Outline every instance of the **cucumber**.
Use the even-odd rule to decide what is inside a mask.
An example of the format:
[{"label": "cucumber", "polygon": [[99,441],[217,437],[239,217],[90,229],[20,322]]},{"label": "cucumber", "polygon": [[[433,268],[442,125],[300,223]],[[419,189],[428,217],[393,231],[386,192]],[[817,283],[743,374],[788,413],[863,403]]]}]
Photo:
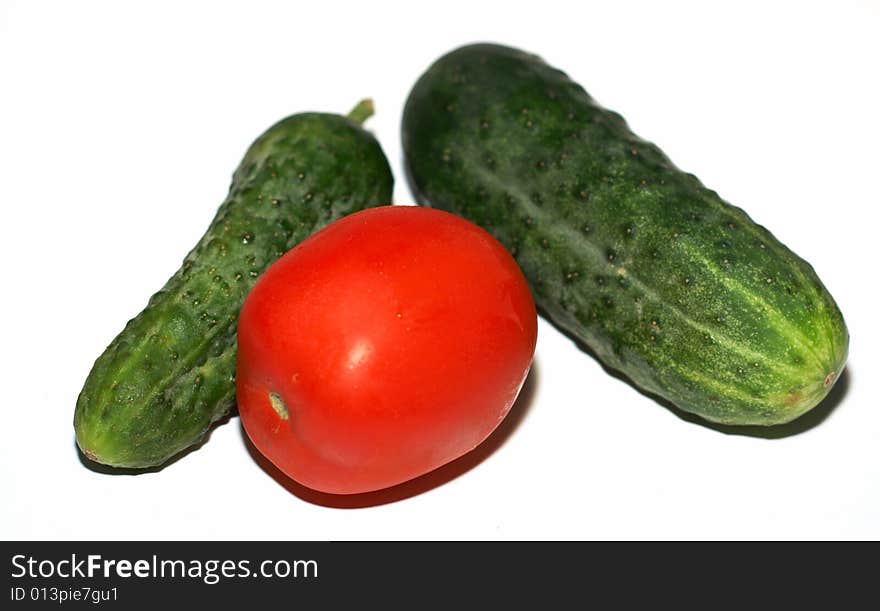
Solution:
[{"label": "cucumber", "polygon": [[233,177],[229,193],[203,237],[189,253],[178,270],[97,359],[78,398],[74,418],[77,443],[87,458],[110,466],[139,468],[157,466],[200,440],[213,422],[229,414],[235,402],[236,322],[244,298],[261,273],[287,250],[334,220],[363,208],[391,203],[393,180],[387,160],[376,139],[359,125],[372,114],[372,103],[366,99],[347,116],[309,112],[290,116],[271,127],[252,144]]},{"label": "cucumber", "polygon": [[454,212],[487,228],[513,253],[528,279],[541,313],[593,351],[599,360],[643,390],[710,421],[738,425],[772,425],[792,421],[825,398],[846,363],[849,337],[841,312],[812,268],[740,209],[727,203],[692,175],[677,169],[656,146],[634,135],[620,116],[599,106],[578,84],[534,55],[502,46],[482,44],[459,48],[435,62],[417,81],[405,105],[402,132],[405,163],[418,203]]}]

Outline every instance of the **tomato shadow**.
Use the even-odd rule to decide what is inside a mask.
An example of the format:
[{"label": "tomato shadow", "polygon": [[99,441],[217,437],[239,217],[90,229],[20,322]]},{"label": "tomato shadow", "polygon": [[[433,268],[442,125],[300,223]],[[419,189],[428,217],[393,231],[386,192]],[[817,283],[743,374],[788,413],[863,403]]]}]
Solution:
[{"label": "tomato shadow", "polygon": [[386,489],[371,492],[347,495],[321,492],[307,487],[289,478],[255,448],[241,425],[240,431],[248,452],[256,463],[273,479],[290,493],[309,503],[330,508],[349,509],[363,508],[389,504],[416,496],[448,483],[477,466],[498,450],[513,434],[525,419],[533,404],[539,382],[538,361],[534,360],[518,397],[503,421],[480,445],[461,457],[419,477]]},{"label": "tomato shadow", "polygon": [[106,475],[139,475],[153,473],[158,473],[199,449],[208,442],[215,429],[226,424],[234,417],[238,416],[237,407],[233,407],[230,413],[214,422],[200,440],[195,444],[179,452],[160,465],[144,468],[130,468],[109,466],[92,460],[82,452],[74,438],[74,444],[80,463],[89,470]]},{"label": "tomato shadow", "polygon": [[754,425],[728,425],[711,422],[697,415],[683,410],[668,400],[638,386],[625,374],[606,365],[599,359],[594,350],[566,329],[552,322],[542,310],[538,312],[561,333],[567,337],[581,350],[596,360],[608,375],[626,383],[641,394],[670,411],[681,420],[728,435],[736,435],[767,439],[778,439],[800,434],[813,428],[824,422],[839,405],[848,393],[851,376],[851,367],[848,363],[826,397],[814,408],[798,418],[788,423],[768,426]]}]

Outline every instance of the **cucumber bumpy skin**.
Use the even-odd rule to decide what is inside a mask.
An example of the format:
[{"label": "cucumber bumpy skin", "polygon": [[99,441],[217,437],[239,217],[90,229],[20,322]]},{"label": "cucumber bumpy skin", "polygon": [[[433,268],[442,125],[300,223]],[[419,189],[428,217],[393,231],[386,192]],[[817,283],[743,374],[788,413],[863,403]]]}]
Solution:
[{"label": "cucumber bumpy skin", "polygon": [[605,365],[624,374],[633,384],[709,421],[739,425],[772,425],[791,421],[818,404],[841,374],[848,350],[848,333],[839,309],[811,267],[738,208],[727,203],[692,176],[676,168],[656,146],[635,136],[620,116],[599,106],[580,86],[536,56],[502,46],[485,44],[462,47],[437,60],[419,79],[406,102],[402,130],[404,154],[411,185],[420,203],[452,211],[485,227],[512,251],[528,279],[542,314],[589,347]]},{"label": "cucumber bumpy skin", "polygon": [[308,113],[293,115],[272,126],[252,144],[233,177],[230,190],[207,231],[185,259],[182,266],[150,300],[146,308],[128,323],[95,363],[78,398],[74,418],[77,443],[85,455],[94,461],[117,467],[155,467],[201,439],[212,423],[228,414],[235,403],[236,321],[245,297],[259,275],[282,254],[330,222],[364,208],[391,202],[393,181],[389,165],[376,139],[359,125],[372,113],[372,103],[366,99],[347,117],[332,114]]}]

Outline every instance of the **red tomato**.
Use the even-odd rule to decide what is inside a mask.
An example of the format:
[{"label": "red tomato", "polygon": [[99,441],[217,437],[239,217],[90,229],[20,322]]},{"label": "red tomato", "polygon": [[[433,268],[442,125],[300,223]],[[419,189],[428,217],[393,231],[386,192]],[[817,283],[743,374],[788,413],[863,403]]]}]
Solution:
[{"label": "red tomato", "polygon": [[512,256],[486,231],[454,215],[434,209],[388,205],[352,214],[328,226],[284,255],[261,276],[244,303],[238,326],[237,401],[242,422],[255,447],[292,479],[316,490],[344,494],[377,490],[417,477],[466,453],[483,441],[506,416],[523,383],[534,353],[537,331],[536,309],[527,284]]}]

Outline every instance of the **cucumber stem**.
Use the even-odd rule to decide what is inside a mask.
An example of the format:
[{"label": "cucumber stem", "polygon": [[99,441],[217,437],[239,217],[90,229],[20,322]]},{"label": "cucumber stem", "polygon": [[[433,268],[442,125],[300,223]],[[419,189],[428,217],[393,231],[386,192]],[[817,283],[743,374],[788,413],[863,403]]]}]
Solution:
[{"label": "cucumber stem", "polygon": [[361,100],[347,116],[351,120],[363,125],[365,120],[374,114],[374,105],[372,99],[369,98]]}]

